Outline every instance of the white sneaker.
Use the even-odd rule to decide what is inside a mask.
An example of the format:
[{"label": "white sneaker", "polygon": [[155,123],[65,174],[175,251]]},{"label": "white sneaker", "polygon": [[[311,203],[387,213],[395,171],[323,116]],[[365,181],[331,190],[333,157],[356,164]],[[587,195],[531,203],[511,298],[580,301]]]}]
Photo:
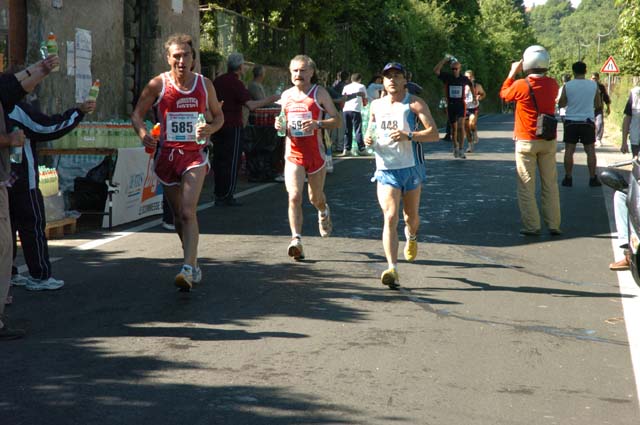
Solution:
[{"label": "white sneaker", "polygon": [[305,258],[303,249],[301,241],[299,237],[294,237],[291,241],[288,247],[287,251],[289,256],[298,261]]},{"label": "white sneaker", "polygon": [[461,150],[460,148],[458,157],[462,159],[466,159],[466,156],[462,149]]},{"label": "white sneaker", "polygon": [[59,280],[52,277],[46,279],[39,279],[29,278],[25,286],[26,289],[32,291],[53,290],[57,290],[64,286],[64,280]]},{"label": "white sneaker", "polygon": [[175,231],[175,225],[170,223],[162,222],[162,227],[167,230],[170,230]]},{"label": "white sneaker", "polygon": [[195,267],[195,269],[193,269],[192,280],[193,283],[200,283],[202,280],[202,272],[200,267]]},{"label": "white sneaker", "polygon": [[182,267],[180,272],[176,275],[174,283],[176,287],[177,287],[182,291],[187,291],[187,292],[191,290],[193,286],[193,270],[191,266],[185,264]]},{"label": "white sneaker", "polygon": [[285,178],[283,174],[280,174],[278,175],[274,178],[275,183],[276,182],[284,182],[285,180]]},{"label": "white sneaker", "polygon": [[329,237],[332,231],[332,223],[330,213],[330,209],[328,204],[324,204],[326,205],[325,214],[324,216],[320,211],[318,211],[319,231],[322,238]]},{"label": "white sneaker", "polygon": [[26,286],[28,282],[29,283],[30,279],[27,277],[23,276],[19,274],[15,274],[11,276],[11,278],[10,282],[12,286]]}]

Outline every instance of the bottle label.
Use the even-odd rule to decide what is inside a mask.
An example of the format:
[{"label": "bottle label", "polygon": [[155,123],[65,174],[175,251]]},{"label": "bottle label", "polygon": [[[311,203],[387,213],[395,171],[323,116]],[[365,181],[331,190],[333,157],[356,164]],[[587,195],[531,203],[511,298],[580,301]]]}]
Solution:
[{"label": "bottle label", "polygon": [[196,125],[198,117],[198,112],[168,112],[166,116],[166,142],[196,142]]}]

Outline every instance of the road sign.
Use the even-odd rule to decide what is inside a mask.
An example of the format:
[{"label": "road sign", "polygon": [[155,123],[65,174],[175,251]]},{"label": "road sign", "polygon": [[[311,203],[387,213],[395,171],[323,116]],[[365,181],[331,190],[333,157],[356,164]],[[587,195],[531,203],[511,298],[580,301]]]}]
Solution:
[{"label": "road sign", "polygon": [[613,56],[609,56],[609,57],[604,64],[600,70],[601,73],[618,73],[620,72],[618,67],[614,60]]}]

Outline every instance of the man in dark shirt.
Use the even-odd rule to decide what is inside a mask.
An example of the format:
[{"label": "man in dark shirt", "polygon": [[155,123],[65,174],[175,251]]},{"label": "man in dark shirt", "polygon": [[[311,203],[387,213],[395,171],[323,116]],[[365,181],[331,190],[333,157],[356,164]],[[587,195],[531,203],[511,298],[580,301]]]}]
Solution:
[{"label": "man in dark shirt", "polygon": [[[596,146],[598,147],[602,145],[602,140],[604,132],[604,120],[603,107],[600,107],[594,111],[595,118],[596,136]],[[606,88],[603,84],[600,83],[599,75],[598,71],[591,74],[591,80],[595,82],[598,86],[603,106],[606,105],[606,114],[609,115],[610,113],[610,105],[611,101]]]},{"label": "man in dark shirt", "polygon": [[[451,134],[454,146],[454,157],[459,158],[466,158],[463,148],[465,136],[464,121],[465,123],[466,108],[464,98],[465,86],[468,86],[470,90],[473,90],[472,82],[465,76],[461,74],[461,64],[449,55],[446,55],[434,68],[434,72],[440,80],[445,82],[447,103],[448,121],[451,127]],[[441,73],[441,69],[446,63],[450,63],[451,73]]]},{"label": "man in dark shirt", "polygon": [[239,53],[233,53],[228,56],[227,65],[228,72],[216,78],[213,82],[219,100],[223,102],[224,125],[218,132],[213,135],[213,166],[215,185],[215,206],[234,206],[239,205],[234,196],[236,188],[239,165],[242,150],[243,136],[243,127],[242,108],[246,106],[251,111],[274,102],[280,98],[277,94],[260,100],[251,100],[251,95],[240,78],[245,73],[245,68],[243,55]]}]

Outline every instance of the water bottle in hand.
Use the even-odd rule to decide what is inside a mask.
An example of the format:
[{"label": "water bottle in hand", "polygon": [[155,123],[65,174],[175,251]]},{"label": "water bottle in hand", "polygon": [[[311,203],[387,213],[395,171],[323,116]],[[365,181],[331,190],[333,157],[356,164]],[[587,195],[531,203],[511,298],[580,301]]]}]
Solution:
[{"label": "water bottle in hand", "polygon": [[[206,125],[207,123],[204,114],[200,113],[198,116],[197,123],[197,127],[201,126],[202,125]],[[205,138],[199,139],[198,138],[197,143],[201,145],[206,143],[207,141],[206,136]]]},{"label": "water bottle in hand", "polygon": [[277,135],[280,137],[285,137],[286,135],[286,124],[287,126],[286,117],[283,109],[277,117],[280,127],[281,128],[277,131]]},{"label": "water bottle in hand", "polygon": [[375,151],[374,147],[376,143],[376,123],[372,121],[369,121],[367,129],[367,137],[371,138],[372,142],[372,144],[366,147],[366,151],[368,155],[373,155]]}]

